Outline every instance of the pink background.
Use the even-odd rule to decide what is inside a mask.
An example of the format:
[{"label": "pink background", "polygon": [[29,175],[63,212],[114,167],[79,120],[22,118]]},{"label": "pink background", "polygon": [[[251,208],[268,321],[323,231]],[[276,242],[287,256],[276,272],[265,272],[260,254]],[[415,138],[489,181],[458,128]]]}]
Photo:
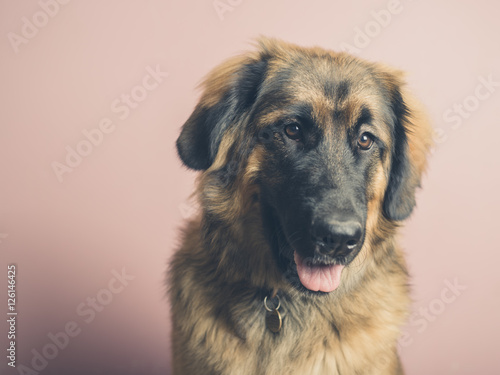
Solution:
[{"label": "pink background", "polygon": [[[382,16],[392,1],[309,1],[219,0],[230,8],[219,18],[213,0],[195,1],[72,1],[51,10],[53,17],[38,13],[48,1],[0,1],[0,262],[0,311],[6,311],[7,264],[18,264],[17,363],[31,367],[33,349],[40,352],[51,342],[47,335],[61,331],[70,320],[76,322],[81,330],[48,364],[41,374],[169,374],[169,316],[163,281],[167,260],[176,246],[179,223],[193,213],[188,199],[195,175],[181,166],[173,147],[180,128],[193,109],[199,94],[194,87],[211,68],[226,58],[250,48],[250,40],[259,35],[275,36],[299,44],[338,49],[345,43],[361,46],[356,54],[367,59],[382,61],[407,71],[410,87],[427,107],[435,128],[442,130],[418,199],[418,207],[400,237],[407,254],[413,282],[413,323],[406,326],[401,351],[407,374],[499,374],[500,298],[499,192],[500,86],[479,87],[479,99],[473,97],[482,78],[500,82],[499,5],[493,1],[400,1],[390,19]],[[74,149],[86,138],[81,131],[96,129],[105,117],[115,126],[60,183],[50,164],[65,161],[68,146]],[[135,276],[88,325],[76,309],[90,297],[105,298],[113,269]],[[148,95],[122,120],[111,108],[113,101],[131,92]],[[8,36],[22,35],[23,18],[46,25],[15,50]],[[170,74],[149,91],[139,88],[149,66]],[[452,120],[442,117],[462,102],[470,110]],[[0,347],[5,355],[7,325],[3,316],[0,325]],[[1,355],[0,373],[17,374]],[[372,34],[363,46],[355,35],[361,30]],[[467,289],[450,290],[449,284],[457,283]]]}]

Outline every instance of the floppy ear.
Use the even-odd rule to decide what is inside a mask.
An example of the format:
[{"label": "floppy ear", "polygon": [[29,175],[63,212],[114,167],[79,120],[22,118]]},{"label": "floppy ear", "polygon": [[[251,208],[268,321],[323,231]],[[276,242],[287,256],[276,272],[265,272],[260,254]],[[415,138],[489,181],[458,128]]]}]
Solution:
[{"label": "floppy ear", "polygon": [[401,80],[397,83],[392,83],[391,104],[394,119],[392,161],[388,184],[385,194],[383,206],[383,210],[386,217],[391,220],[398,221],[406,219],[411,213],[416,204],[415,196],[416,190],[420,185],[421,178],[426,166],[426,159],[431,143],[431,129],[426,117],[419,104],[408,94],[403,91]]},{"label": "floppy ear", "polygon": [[267,70],[267,60],[258,54],[249,54],[231,59],[215,68],[202,84],[203,90],[202,96],[194,111],[183,126],[181,133],[176,143],[179,156],[187,167],[197,170],[208,169],[213,162],[224,134],[232,126],[237,125],[239,117],[249,110],[256,99]]}]

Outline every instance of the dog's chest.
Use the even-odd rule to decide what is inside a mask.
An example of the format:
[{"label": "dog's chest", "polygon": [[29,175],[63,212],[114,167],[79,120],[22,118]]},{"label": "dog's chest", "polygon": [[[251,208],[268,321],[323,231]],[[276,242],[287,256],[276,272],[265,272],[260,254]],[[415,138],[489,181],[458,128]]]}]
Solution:
[{"label": "dog's chest", "polygon": [[269,375],[280,374],[301,375],[305,374],[316,375],[333,375],[338,374],[336,358],[340,343],[334,331],[326,320],[319,320],[312,317],[299,318],[285,313],[281,330],[277,333],[273,333],[266,324],[265,313],[263,313],[251,328],[249,327],[245,344],[237,345],[233,363],[229,367],[234,370],[235,366],[239,368],[238,374],[245,375],[256,374]]},{"label": "dog's chest", "polygon": [[303,343],[299,340],[294,342],[290,341],[282,345],[277,345],[273,346],[263,345],[251,353],[246,353],[246,358],[236,366],[240,365],[240,370],[238,374],[253,375],[257,374],[268,375],[279,373],[293,375],[302,375],[306,374],[315,375],[334,375],[338,374],[336,361],[334,352],[322,345],[314,345],[307,347],[303,347],[303,345],[309,345],[312,343]]}]

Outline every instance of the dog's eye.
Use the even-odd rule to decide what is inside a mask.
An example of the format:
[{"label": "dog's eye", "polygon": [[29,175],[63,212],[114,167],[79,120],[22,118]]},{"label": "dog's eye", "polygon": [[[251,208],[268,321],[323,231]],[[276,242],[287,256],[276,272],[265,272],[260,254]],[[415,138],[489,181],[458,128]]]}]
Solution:
[{"label": "dog's eye", "polygon": [[363,150],[367,150],[371,148],[374,142],[373,137],[370,133],[365,132],[361,134],[358,139],[358,147]]},{"label": "dog's eye", "polygon": [[285,126],[285,132],[288,137],[293,140],[298,141],[302,138],[302,133],[301,129],[297,123],[290,123]]}]

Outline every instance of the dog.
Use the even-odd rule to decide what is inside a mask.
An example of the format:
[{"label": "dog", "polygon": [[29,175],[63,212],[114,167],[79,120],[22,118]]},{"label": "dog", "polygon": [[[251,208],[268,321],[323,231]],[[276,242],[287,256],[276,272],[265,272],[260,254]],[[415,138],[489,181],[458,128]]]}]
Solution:
[{"label": "dog", "polygon": [[195,192],[200,208],[200,215],[185,225],[180,248],[173,254],[168,273],[169,297],[171,302],[174,373],[186,375],[325,374],[402,374],[403,370],[397,351],[398,336],[409,310],[409,278],[403,254],[395,239],[399,227],[412,212],[431,143],[431,127],[420,105],[407,91],[402,72],[343,53],[337,53],[317,47],[305,48],[274,39],[261,38],[253,51],[228,60],[214,69],[202,84],[203,91],[199,103],[183,126],[176,143],[178,154],[186,167],[200,171]]}]

